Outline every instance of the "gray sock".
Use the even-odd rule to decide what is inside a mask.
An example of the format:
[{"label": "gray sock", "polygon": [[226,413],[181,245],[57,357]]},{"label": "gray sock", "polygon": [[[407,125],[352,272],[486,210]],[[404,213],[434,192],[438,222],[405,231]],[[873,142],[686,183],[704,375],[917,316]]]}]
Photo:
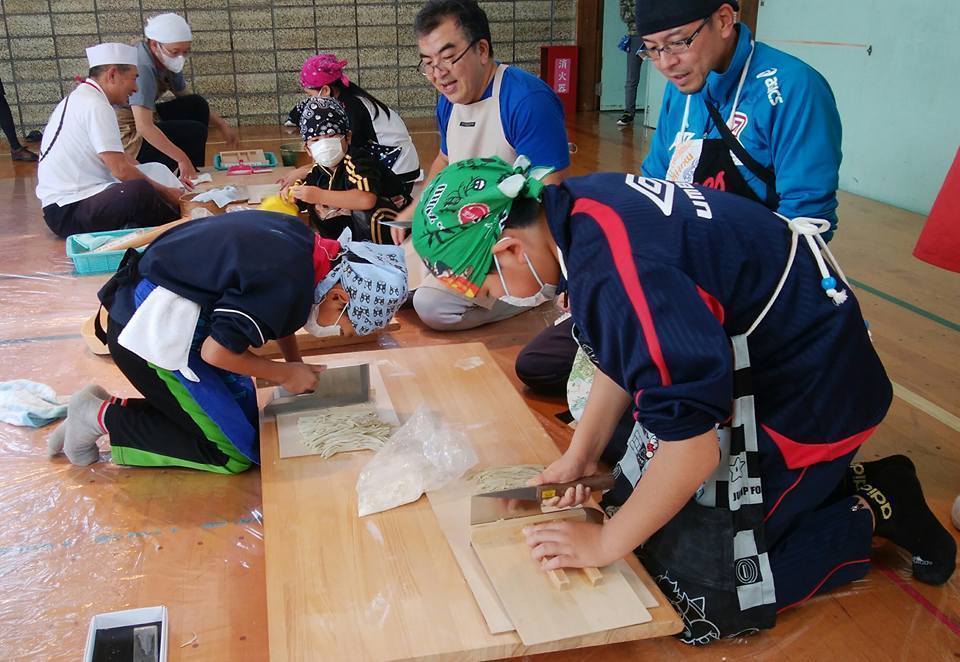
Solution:
[{"label": "gray sock", "polygon": [[70,462],[76,465],[85,466],[98,461],[99,457],[98,439],[104,434],[98,419],[100,409],[108,396],[104,390],[96,385],[90,385],[71,396],[68,407],[68,416],[64,426],[66,428],[63,449]]},{"label": "gray sock", "polygon": [[66,422],[61,422],[47,439],[47,448],[49,457],[53,457],[63,452],[66,430]]},{"label": "gray sock", "polygon": [[[47,439],[47,448],[49,457],[53,457],[63,452],[66,432],[67,429],[65,421],[58,425]],[[106,400],[111,397],[109,393],[101,387],[97,385],[89,385],[89,391],[101,400]]]}]

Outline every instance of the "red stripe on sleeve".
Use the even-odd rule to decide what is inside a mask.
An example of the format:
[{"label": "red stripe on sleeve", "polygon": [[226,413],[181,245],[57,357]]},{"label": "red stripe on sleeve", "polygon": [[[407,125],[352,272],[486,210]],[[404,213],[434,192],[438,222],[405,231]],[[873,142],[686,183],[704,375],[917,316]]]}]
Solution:
[{"label": "red stripe on sleeve", "polygon": [[725,318],[725,311],[721,303],[717,299],[697,285],[696,288],[699,295],[710,311],[722,326]]},{"label": "red stripe on sleeve", "polygon": [[630,242],[623,221],[617,212],[608,206],[589,198],[579,198],[573,206],[572,214],[583,213],[592,218],[603,231],[622,284],[631,303],[641,327],[651,357],[659,372],[662,385],[667,386],[672,383],[665,361],[647,301],[639,280],[637,268],[632,255]]}]

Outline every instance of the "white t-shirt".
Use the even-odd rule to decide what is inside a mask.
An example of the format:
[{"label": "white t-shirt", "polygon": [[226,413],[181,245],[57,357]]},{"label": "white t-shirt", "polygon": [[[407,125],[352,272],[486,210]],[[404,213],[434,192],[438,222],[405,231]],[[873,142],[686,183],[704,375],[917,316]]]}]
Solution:
[{"label": "white t-shirt", "polygon": [[[40,150],[41,154],[49,153],[39,164],[36,194],[44,207],[54,203],[62,207],[95,195],[118,181],[97,154],[105,152],[124,152],[115,111],[97,83],[88,78],[68,95],[69,104],[65,98],[55,108],[44,131]],[[54,143],[54,138],[66,105],[66,113],[59,135]]]},{"label": "white t-shirt", "polygon": [[[362,97],[358,97],[369,113],[375,130],[377,143],[390,147],[401,146],[401,154],[392,169],[395,174],[404,174],[420,169],[419,159],[406,126],[397,111],[391,108],[389,119],[382,108],[375,108],[374,104]],[[375,110],[380,112],[375,116]]]}]

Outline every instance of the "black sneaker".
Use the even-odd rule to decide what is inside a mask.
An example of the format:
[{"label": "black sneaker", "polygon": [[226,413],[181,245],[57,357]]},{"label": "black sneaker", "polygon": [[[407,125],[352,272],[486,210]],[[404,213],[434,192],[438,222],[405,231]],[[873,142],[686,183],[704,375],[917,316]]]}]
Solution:
[{"label": "black sneaker", "polygon": [[25,137],[25,142],[40,142],[42,139],[42,132],[38,130],[31,130]]},{"label": "black sneaker", "polygon": [[32,152],[25,147],[20,148],[11,151],[11,158],[15,161],[20,161],[35,162],[39,160],[38,155]]},{"label": "black sneaker", "polygon": [[624,113],[616,122],[618,126],[627,126],[632,124],[634,120],[634,114]]}]

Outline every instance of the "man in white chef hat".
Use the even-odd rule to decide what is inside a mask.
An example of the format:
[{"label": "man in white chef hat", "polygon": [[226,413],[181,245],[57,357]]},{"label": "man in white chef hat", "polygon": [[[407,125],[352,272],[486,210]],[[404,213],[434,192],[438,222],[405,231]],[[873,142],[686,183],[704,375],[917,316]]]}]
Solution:
[{"label": "man in white chef hat", "polygon": [[[211,109],[207,101],[200,95],[190,92],[182,72],[192,46],[192,30],[184,17],[174,13],[164,13],[148,18],[144,30],[145,38],[136,46],[138,61],[137,91],[117,111],[124,146],[128,154],[141,162],[159,162],[178,172],[182,182],[197,175],[196,168],[204,165],[208,126],[217,127],[226,142],[226,149],[235,149],[237,145],[237,131]],[[168,91],[174,95],[173,99],[161,102],[160,98]]]},{"label": "man in white chef hat", "polygon": [[41,144],[36,195],[42,201],[44,220],[53,232],[64,238],[70,235],[130,227],[146,227],[162,224],[178,217],[180,188],[153,181],[138,170],[136,161],[125,154],[113,105],[123,104],[137,88],[137,52],[134,47],[117,43],[103,43],[86,49],[90,69],[88,77],[58,104],[49,119]]}]

